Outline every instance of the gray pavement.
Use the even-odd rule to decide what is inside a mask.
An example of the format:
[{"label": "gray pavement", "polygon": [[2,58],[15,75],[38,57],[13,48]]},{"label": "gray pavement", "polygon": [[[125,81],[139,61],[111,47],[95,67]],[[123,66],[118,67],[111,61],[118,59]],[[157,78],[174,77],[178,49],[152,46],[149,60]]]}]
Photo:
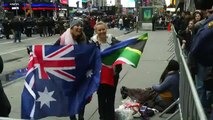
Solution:
[{"label": "gray pavement", "polygon": [[[171,35],[172,34],[166,31],[147,31],[149,36],[149,37],[139,64],[137,68],[136,69],[131,67],[127,65],[124,65],[121,74],[121,78],[118,85],[116,95],[115,108],[117,108],[121,103],[121,96],[119,90],[122,86],[126,86],[130,88],[146,88],[158,83],[160,76],[168,62],[168,59],[172,53],[172,52],[168,51],[170,47],[168,39],[169,39]],[[7,95],[12,106],[12,110],[10,116],[11,118],[15,118],[20,119],[21,94],[23,89],[24,83],[24,78],[21,78],[12,83],[4,87],[4,89]],[[97,97],[96,93],[94,93],[93,98],[90,104],[87,105],[85,111],[85,120],[98,120],[99,116],[97,110],[98,106],[97,103]],[[121,40],[138,35],[145,32],[146,31],[140,31],[137,33],[134,31],[128,34],[123,35],[124,31],[120,31],[116,29],[112,30],[108,31],[116,36]],[[11,67],[16,67],[16,65],[21,63],[22,67],[27,65],[27,57],[26,57],[21,58],[26,60],[22,60],[18,63],[14,63],[9,66]],[[68,117],[49,117],[42,119],[45,120],[69,120]],[[45,38],[45,40],[40,38],[36,41],[40,41],[42,45],[42,41],[55,41],[58,36],[54,36],[54,37]],[[163,120],[166,118],[159,118],[157,114],[155,116],[150,119],[153,120]],[[19,44],[24,44],[23,46],[29,45],[26,41],[22,41],[24,42]],[[179,120],[179,118],[177,114],[173,120]],[[168,113],[167,115],[164,116],[168,116]],[[34,43],[37,44],[39,43]],[[5,63],[8,64],[10,63]]]}]

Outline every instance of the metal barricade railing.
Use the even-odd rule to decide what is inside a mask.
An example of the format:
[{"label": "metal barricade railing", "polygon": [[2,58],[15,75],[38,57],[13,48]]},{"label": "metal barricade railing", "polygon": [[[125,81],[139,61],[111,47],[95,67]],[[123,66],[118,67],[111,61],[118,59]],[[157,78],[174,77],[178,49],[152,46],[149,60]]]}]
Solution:
[{"label": "metal barricade railing", "polygon": [[192,78],[186,61],[181,48],[179,40],[176,36],[177,36],[177,34],[175,30],[173,30],[173,41],[174,39],[176,57],[180,65],[180,89],[179,106],[180,116],[181,120],[207,120],[207,118],[204,111],[199,98],[196,90],[195,85]]}]

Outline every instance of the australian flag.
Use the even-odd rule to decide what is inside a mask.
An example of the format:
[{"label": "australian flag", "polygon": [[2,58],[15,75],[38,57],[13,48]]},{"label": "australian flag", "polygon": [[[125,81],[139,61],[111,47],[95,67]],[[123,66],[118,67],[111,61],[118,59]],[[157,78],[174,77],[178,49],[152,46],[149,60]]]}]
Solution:
[{"label": "australian flag", "polygon": [[88,99],[98,88],[100,80],[101,61],[99,49],[94,45],[69,45],[63,46],[41,45],[34,45],[30,54],[30,60],[28,64],[28,70],[25,81],[24,88],[22,93],[21,116],[24,119],[38,119],[49,116],[56,116],[60,117],[65,116],[70,116],[78,113],[85,104]]}]

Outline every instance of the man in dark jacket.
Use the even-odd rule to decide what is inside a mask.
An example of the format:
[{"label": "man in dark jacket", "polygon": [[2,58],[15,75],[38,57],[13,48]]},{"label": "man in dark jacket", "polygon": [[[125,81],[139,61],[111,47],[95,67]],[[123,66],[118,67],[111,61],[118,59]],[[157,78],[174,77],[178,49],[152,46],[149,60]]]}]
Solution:
[{"label": "man in dark jacket", "polygon": [[[11,106],[9,101],[5,93],[4,92],[1,81],[0,79],[0,116],[3,117],[8,117],[11,110]],[[0,74],[3,70],[3,61],[0,55]]]},{"label": "man in dark jacket", "polygon": [[14,43],[18,42],[17,41],[21,42],[21,34],[23,30],[23,27],[22,22],[21,22],[19,17],[18,17],[14,18],[14,19],[11,24],[11,26],[14,32]]},{"label": "man in dark jacket", "polygon": [[155,24],[157,20],[157,13],[154,13],[152,17],[152,31],[155,31]]},{"label": "man in dark jacket", "polygon": [[32,37],[32,34],[33,22],[32,18],[28,17],[24,20],[25,33],[27,37]]},{"label": "man in dark jacket", "polygon": [[10,39],[9,35],[11,34],[11,28],[10,23],[8,19],[9,18],[5,18],[3,21],[2,26],[3,26],[4,34],[6,37],[6,39]]},{"label": "man in dark jacket", "polygon": [[91,27],[89,18],[84,18],[84,23],[83,30],[88,40],[91,40],[89,39],[93,36],[94,32],[94,28]]}]

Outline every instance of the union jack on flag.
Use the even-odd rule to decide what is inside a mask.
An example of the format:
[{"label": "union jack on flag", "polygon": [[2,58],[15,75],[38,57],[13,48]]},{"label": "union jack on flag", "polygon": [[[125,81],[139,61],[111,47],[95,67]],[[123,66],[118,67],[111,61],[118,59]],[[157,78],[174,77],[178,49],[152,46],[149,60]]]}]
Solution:
[{"label": "union jack on flag", "polygon": [[88,98],[98,89],[99,84],[100,80],[101,60],[100,52],[95,45],[68,45],[64,46],[42,45],[34,45],[30,54],[30,60],[28,64],[28,71],[25,79],[25,83],[22,95],[21,114],[21,118],[26,119],[38,119],[50,116],[58,116],[60,117],[65,116],[69,116],[77,114],[86,103]]},{"label": "union jack on flag", "polygon": [[[49,47],[40,45],[35,45],[37,46],[33,46],[32,49],[35,52],[31,52],[30,57],[30,61],[28,66],[28,70],[30,71],[34,69],[38,68],[39,74],[39,78],[42,79],[50,79],[50,78],[47,73],[47,72],[52,74],[64,80],[68,81],[72,81],[76,79],[75,76],[65,71],[66,70],[71,70],[75,69],[75,60],[73,51],[74,47],[75,46],[69,45],[61,47],[58,47],[58,49],[50,49]],[[69,56],[65,56],[68,54],[69,54]],[[56,47],[55,45],[54,47]]]}]

